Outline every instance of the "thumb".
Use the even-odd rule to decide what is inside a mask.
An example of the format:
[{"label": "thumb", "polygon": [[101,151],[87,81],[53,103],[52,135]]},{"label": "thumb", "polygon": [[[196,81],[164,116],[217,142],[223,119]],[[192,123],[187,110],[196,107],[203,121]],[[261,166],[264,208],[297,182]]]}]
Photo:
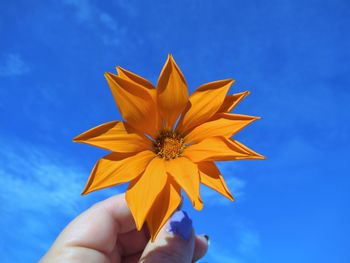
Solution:
[{"label": "thumb", "polygon": [[165,262],[170,263],[191,263],[193,258],[195,243],[195,238],[194,231],[192,225],[192,221],[189,217],[186,212],[181,210],[175,212],[172,216],[168,222],[160,231],[157,237],[154,242],[149,242],[144,250],[139,262],[142,263],[149,263],[154,262],[161,263]]}]

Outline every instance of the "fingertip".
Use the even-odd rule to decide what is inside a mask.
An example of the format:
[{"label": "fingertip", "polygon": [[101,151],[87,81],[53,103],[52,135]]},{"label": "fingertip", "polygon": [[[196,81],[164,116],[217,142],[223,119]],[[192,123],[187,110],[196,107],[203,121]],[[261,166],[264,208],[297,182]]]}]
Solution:
[{"label": "fingertip", "polygon": [[194,252],[195,240],[194,230],[193,228],[192,221],[186,212],[180,210],[175,212],[163,227],[153,242],[149,242],[146,247],[143,253],[139,262],[145,263],[154,262],[192,262]]},{"label": "fingertip", "polygon": [[203,235],[196,235],[195,240],[195,248],[193,258],[194,262],[195,261],[203,257],[204,257],[208,250],[210,242],[209,236],[205,234]]}]

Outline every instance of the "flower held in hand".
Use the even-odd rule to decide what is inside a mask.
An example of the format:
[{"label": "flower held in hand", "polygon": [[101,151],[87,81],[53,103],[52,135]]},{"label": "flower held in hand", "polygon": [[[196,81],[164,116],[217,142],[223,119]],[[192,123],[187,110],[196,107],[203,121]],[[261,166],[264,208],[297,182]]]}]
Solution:
[{"label": "flower held in hand", "polygon": [[113,151],[99,160],[93,169],[83,194],[130,181],[126,194],[126,200],[135,220],[136,226],[140,230],[146,220],[153,241],[157,233],[181,202],[181,188],[185,191],[195,208],[199,210],[204,206],[200,196],[200,183],[212,188],[231,200],[233,199],[214,161],[226,160],[263,159],[264,157],[231,138],[236,133],[252,122],[260,118],[256,117],[229,113],[249,92],[227,95],[228,90],[235,80],[229,79],[207,83],[201,86],[189,97],[185,78],[170,54],[159,76],[157,88],[143,78],[122,68],[117,68],[118,76],[108,72],[105,75],[124,121],[112,121],[93,128],[76,137],[74,141],[92,145]]}]

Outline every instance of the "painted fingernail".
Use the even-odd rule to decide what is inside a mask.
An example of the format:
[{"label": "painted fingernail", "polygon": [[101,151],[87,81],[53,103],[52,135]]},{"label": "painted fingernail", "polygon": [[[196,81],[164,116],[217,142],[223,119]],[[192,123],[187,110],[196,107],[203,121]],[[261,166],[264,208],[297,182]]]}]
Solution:
[{"label": "painted fingernail", "polygon": [[192,234],[192,221],[189,217],[187,213],[184,211],[180,210],[175,212],[172,216],[169,221],[169,226],[166,230],[177,235],[178,235],[185,240],[189,240]]}]

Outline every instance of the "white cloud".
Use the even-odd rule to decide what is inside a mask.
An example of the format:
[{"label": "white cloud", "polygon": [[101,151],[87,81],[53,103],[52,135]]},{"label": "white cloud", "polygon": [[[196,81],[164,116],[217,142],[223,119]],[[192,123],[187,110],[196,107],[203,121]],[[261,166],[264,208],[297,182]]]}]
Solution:
[{"label": "white cloud", "polygon": [[6,146],[2,148],[0,154],[3,164],[0,170],[0,183],[1,187],[0,198],[7,201],[6,209],[24,209],[36,212],[44,212],[52,208],[60,209],[69,215],[75,214],[78,210],[77,205],[82,187],[81,183],[86,175],[80,168],[66,166],[58,161],[56,157],[50,152],[27,145],[23,144],[15,148],[15,147]]},{"label": "white cloud", "polygon": [[[230,229],[230,232],[235,232],[237,237],[233,239],[232,242],[227,242],[224,246],[217,242],[211,240],[210,248],[209,249],[207,258],[209,258],[210,262],[231,263],[240,263],[257,262],[258,256],[258,252],[260,248],[260,238],[258,233],[242,225],[237,225],[232,229]],[[228,240],[228,237],[225,238]]]},{"label": "white cloud", "polygon": [[3,61],[0,65],[0,76],[16,76],[25,74],[29,72],[29,68],[28,66],[23,60],[20,55],[15,53],[11,53],[11,54],[4,55],[2,61]]},{"label": "white cloud", "polygon": [[[237,201],[241,201],[244,197],[244,192],[246,185],[246,181],[236,176],[232,176],[231,173],[237,168],[237,164],[232,162],[227,163],[217,163],[217,165],[220,170],[229,189],[231,193]],[[201,195],[204,200],[205,204],[211,206],[224,206],[231,205],[231,201],[226,198],[217,192],[207,187],[203,186],[201,189]]]},{"label": "white cloud", "polygon": [[215,263],[243,263],[245,262],[241,260],[228,251],[224,249],[216,244],[212,242],[211,243],[208,253],[208,258],[210,258],[210,262]]},{"label": "white cloud", "polygon": [[[79,167],[68,164],[52,151],[37,147],[28,143],[12,140],[11,145],[1,140],[0,157],[1,162],[0,175],[0,225],[3,239],[8,241],[1,245],[7,252],[7,256],[2,260],[10,262],[20,262],[25,258],[27,262],[34,262],[38,260],[51,244],[57,235],[69,221],[96,201],[96,195],[81,197],[80,193],[86,181],[89,172]],[[98,193],[100,199],[112,195],[112,189]],[[17,243],[22,252],[18,255],[18,248],[12,246]],[[117,193],[113,188],[113,194]]]},{"label": "white cloud", "polygon": [[[127,28],[114,17],[116,17],[102,10],[96,5],[87,0],[63,0],[63,4],[70,7],[74,8],[76,12],[76,16],[78,21],[91,28],[100,31],[99,35],[102,41],[105,45],[109,45],[116,46],[120,44],[121,40],[125,41],[127,30]],[[134,10],[127,2],[117,1],[119,11],[130,15],[130,16],[135,14]]]},{"label": "white cloud", "polygon": [[[87,198],[82,198],[80,194],[86,182],[89,172],[77,166],[73,166],[65,163],[54,153],[46,149],[36,147],[24,142],[19,143],[15,142],[10,146],[3,142],[0,152],[0,158],[3,164],[0,170],[0,198],[6,201],[7,206],[1,206],[0,209],[13,210],[18,210],[23,209],[27,211],[45,213],[53,209],[58,210],[62,213],[68,216],[73,216],[82,210],[82,206],[87,206],[84,202]],[[103,191],[104,195],[109,196],[109,191]]]},{"label": "white cloud", "polygon": [[99,14],[99,18],[101,22],[104,26],[108,28],[112,31],[117,31],[118,29],[117,23],[115,21],[113,17],[108,14],[104,12],[102,12]]},{"label": "white cloud", "polygon": [[88,0],[63,0],[63,3],[74,8],[76,10],[76,14],[79,21],[81,22],[85,22],[90,20],[93,18],[95,11],[95,10],[90,1]]},{"label": "white cloud", "polygon": [[234,197],[238,199],[242,199],[244,196],[244,192],[246,185],[246,181],[237,177],[232,177],[227,180],[226,181],[227,185],[231,191]]},{"label": "white cloud", "polygon": [[211,263],[245,263],[247,262],[243,260],[237,256],[234,252],[230,251],[227,249],[227,245],[223,246],[215,242],[211,241],[211,243],[206,258],[209,258]]},{"label": "white cloud", "polygon": [[22,174],[11,173],[7,170],[0,169],[0,184],[7,187],[0,192],[1,199],[6,201],[7,205],[5,208],[13,210],[24,209],[30,211],[44,213],[54,208],[55,209],[61,210],[68,215],[74,215],[79,211],[78,206],[78,198],[80,198],[80,192],[82,188],[81,180],[83,173],[65,168],[58,167],[55,164],[45,163],[31,167],[27,166],[21,167]]},{"label": "white cloud", "polygon": [[240,242],[238,248],[239,253],[245,255],[250,255],[250,256],[254,255],[260,246],[260,236],[255,232],[250,229],[244,228],[240,230]]}]

